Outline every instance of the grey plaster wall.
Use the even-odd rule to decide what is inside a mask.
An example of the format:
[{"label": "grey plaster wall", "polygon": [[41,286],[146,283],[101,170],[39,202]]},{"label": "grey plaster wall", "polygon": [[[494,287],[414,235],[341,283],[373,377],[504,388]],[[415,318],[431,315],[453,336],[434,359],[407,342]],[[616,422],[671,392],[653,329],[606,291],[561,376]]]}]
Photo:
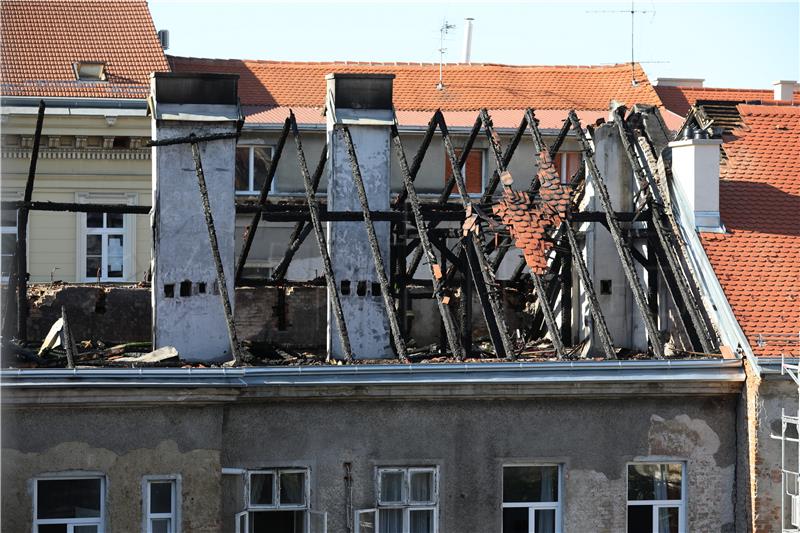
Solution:
[{"label": "grey plaster wall", "polygon": [[240,476],[221,476],[221,467],[244,468],[302,466],[310,468],[311,509],[328,512],[329,532],[345,532],[349,514],[343,464],[352,464],[352,505],[355,509],[375,506],[374,472],[378,466],[438,466],[440,475],[439,530],[445,533],[481,533],[501,530],[502,465],[523,462],[555,462],[563,465],[563,532],[624,532],[626,520],[626,466],[629,461],[676,460],[686,461],[688,531],[734,531],[735,397],[704,398],[632,397],[621,399],[586,399],[402,400],[347,400],[330,397],[326,400],[253,400],[220,406],[184,407],[179,404],[122,408],[54,409],[50,408],[4,409],[2,442],[3,492],[2,513],[3,531],[29,530],[31,517],[30,479],[45,473],[72,470],[105,472],[108,482],[108,532],[139,531],[141,522],[140,477],[146,474],[181,474],[183,481],[183,532],[233,531],[233,514],[239,510],[242,486]]}]

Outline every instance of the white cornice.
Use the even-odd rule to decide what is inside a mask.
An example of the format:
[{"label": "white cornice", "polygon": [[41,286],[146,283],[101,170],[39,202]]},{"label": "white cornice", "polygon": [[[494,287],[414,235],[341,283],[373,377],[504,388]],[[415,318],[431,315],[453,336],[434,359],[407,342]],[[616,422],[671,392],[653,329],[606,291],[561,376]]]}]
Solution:
[{"label": "white cornice", "polygon": [[[151,149],[140,149],[136,150],[128,149],[87,149],[63,148],[61,149],[43,149],[39,151],[39,159],[46,159],[113,160],[149,160],[151,157]],[[30,159],[31,155],[31,149],[5,147],[2,150],[2,159]]]}]

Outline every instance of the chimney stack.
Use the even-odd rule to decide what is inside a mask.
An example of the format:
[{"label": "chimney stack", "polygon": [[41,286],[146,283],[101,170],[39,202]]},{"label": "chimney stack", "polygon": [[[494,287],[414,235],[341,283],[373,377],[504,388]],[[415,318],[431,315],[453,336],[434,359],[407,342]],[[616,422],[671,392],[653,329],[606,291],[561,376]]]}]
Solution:
[{"label": "chimney stack", "polygon": [[791,102],[793,101],[794,91],[797,84],[797,80],[780,80],[773,83],[774,89],[774,100],[779,101],[786,101]]},{"label": "chimney stack", "polygon": [[703,88],[705,79],[695,78],[672,78],[658,77],[652,85],[661,87],[668,86],[675,86],[697,88]]},{"label": "chimney stack", "polygon": [[471,64],[471,46],[473,23],[474,18],[465,18],[465,29],[464,38],[463,57],[462,62],[466,64]]},{"label": "chimney stack", "polygon": [[719,210],[720,153],[721,139],[692,138],[669,143],[672,153],[672,172],[676,183],[681,190],[688,203],[687,207],[696,229],[703,232],[723,232]]}]

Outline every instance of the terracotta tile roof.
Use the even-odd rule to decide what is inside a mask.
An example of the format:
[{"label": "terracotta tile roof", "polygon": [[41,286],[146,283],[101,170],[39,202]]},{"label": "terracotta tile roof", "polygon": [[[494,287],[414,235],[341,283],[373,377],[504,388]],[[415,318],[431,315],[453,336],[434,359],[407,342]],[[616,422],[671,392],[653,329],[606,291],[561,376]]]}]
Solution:
[{"label": "terracotta tile roof", "polygon": [[502,200],[493,205],[493,211],[508,228],[517,248],[522,250],[526,263],[534,274],[541,275],[545,274],[548,268],[547,256],[552,249],[553,243],[546,236],[553,229],[558,227],[565,218],[570,201],[571,186],[562,184],[547,151],[542,151],[539,155],[539,170],[537,176],[540,186],[538,200],[534,200],[525,192],[519,192],[508,189],[504,190]]},{"label": "terracotta tile roof", "polygon": [[636,64],[637,87],[632,87],[630,64],[606,66],[514,66],[491,64],[449,64],[445,66],[445,91],[437,90],[439,64],[311,62],[287,62],[190,58],[169,56],[173,71],[235,73],[240,75],[239,92],[242,105],[262,106],[318,107],[324,105],[325,74],[334,72],[394,73],[394,103],[398,110],[432,111],[438,108],[448,111],[471,111],[486,107],[492,109],[562,109],[607,110],[612,99],[631,105],[635,103],[661,105],[660,100],[640,66]]},{"label": "terracotta tile roof", "polygon": [[[3,0],[0,4],[0,22],[2,26],[2,45],[0,49],[0,81],[3,95],[34,96],[142,98],[149,94],[149,74],[154,71],[167,71],[169,66],[160,44],[145,0],[114,1],[110,0]],[[77,61],[105,62],[108,80],[95,82],[77,81],[73,65]]]},{"label": "terracotta tile roof", "polygon": [[[768,102],[773,101],[774,95],[773,90],[717,88],[669,86],[653,86],[656,92],[667,109],[683,117],[687,115],[690,108],[699,100],[743,102],[751,102],[755,101]],[[800,104],[800,91],[794,91],[794,104]]]},{"label": "terracotta tile roof", "polygon": [[[782,353],[798,355],[797,335],[800,330],[800,106],[738,105],[743,121],[742,129],[734,130],[734,137],[723,145],[728,157],[721,172],[720,195],[721,216],[728,234],[701,234],[704,246],[737,318],[757,355],[778,355]],[[788,339],[794,337],[793,345],[782,344],[775,335]],[[759,334],[766,340],[766,346],[757,346]]]}]

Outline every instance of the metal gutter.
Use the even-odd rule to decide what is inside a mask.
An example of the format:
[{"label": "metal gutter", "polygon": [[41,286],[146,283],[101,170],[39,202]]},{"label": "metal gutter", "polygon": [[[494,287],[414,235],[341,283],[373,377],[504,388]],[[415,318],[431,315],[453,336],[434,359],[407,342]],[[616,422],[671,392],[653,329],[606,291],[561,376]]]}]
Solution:
[{"label": "metal gutter", "polygon": [[34,97],[4,96],[0,98],[0,105],[5,113],[5,108],[14,106],[26,108],[33,107],[35,113],[40,100],[44,100],[48,109],[68,107],[69,108],[92,108],[115,109],[147,109],[147,100],[144,98],[139,99],[135,98],[83,98],[61,97]]},{"label": "metal gutter", "polygon": [[3,387],[15,388],[92,387],[237,387],[364,385],[496,384],[553,383],[694,382],[718,381],[727,382],[742,382],[746,378],[741,360],[721,359],[695,360],[604,361],[435,364],[428,364],[268,367],[201,369],[159,369],[151,368],[129,369],[21,369],[0,371],[0,381]]},{"label": "metal gutter", "polygon": [[695,229],[690,209],[681,189],[672,179],[668,184],[672,201],[672,206],[678,221],[678,225],[687,247],[693,270],[698,273],[703,292],[709,299],[711,306],[706,306],[710,315],[715,318],[715,322],[719,328],[719,333],[723,343],[729,346],[741,348],[747,358],[751,361],[756,372],[760,375],[759,365],[747,338],[738,322]]}]

